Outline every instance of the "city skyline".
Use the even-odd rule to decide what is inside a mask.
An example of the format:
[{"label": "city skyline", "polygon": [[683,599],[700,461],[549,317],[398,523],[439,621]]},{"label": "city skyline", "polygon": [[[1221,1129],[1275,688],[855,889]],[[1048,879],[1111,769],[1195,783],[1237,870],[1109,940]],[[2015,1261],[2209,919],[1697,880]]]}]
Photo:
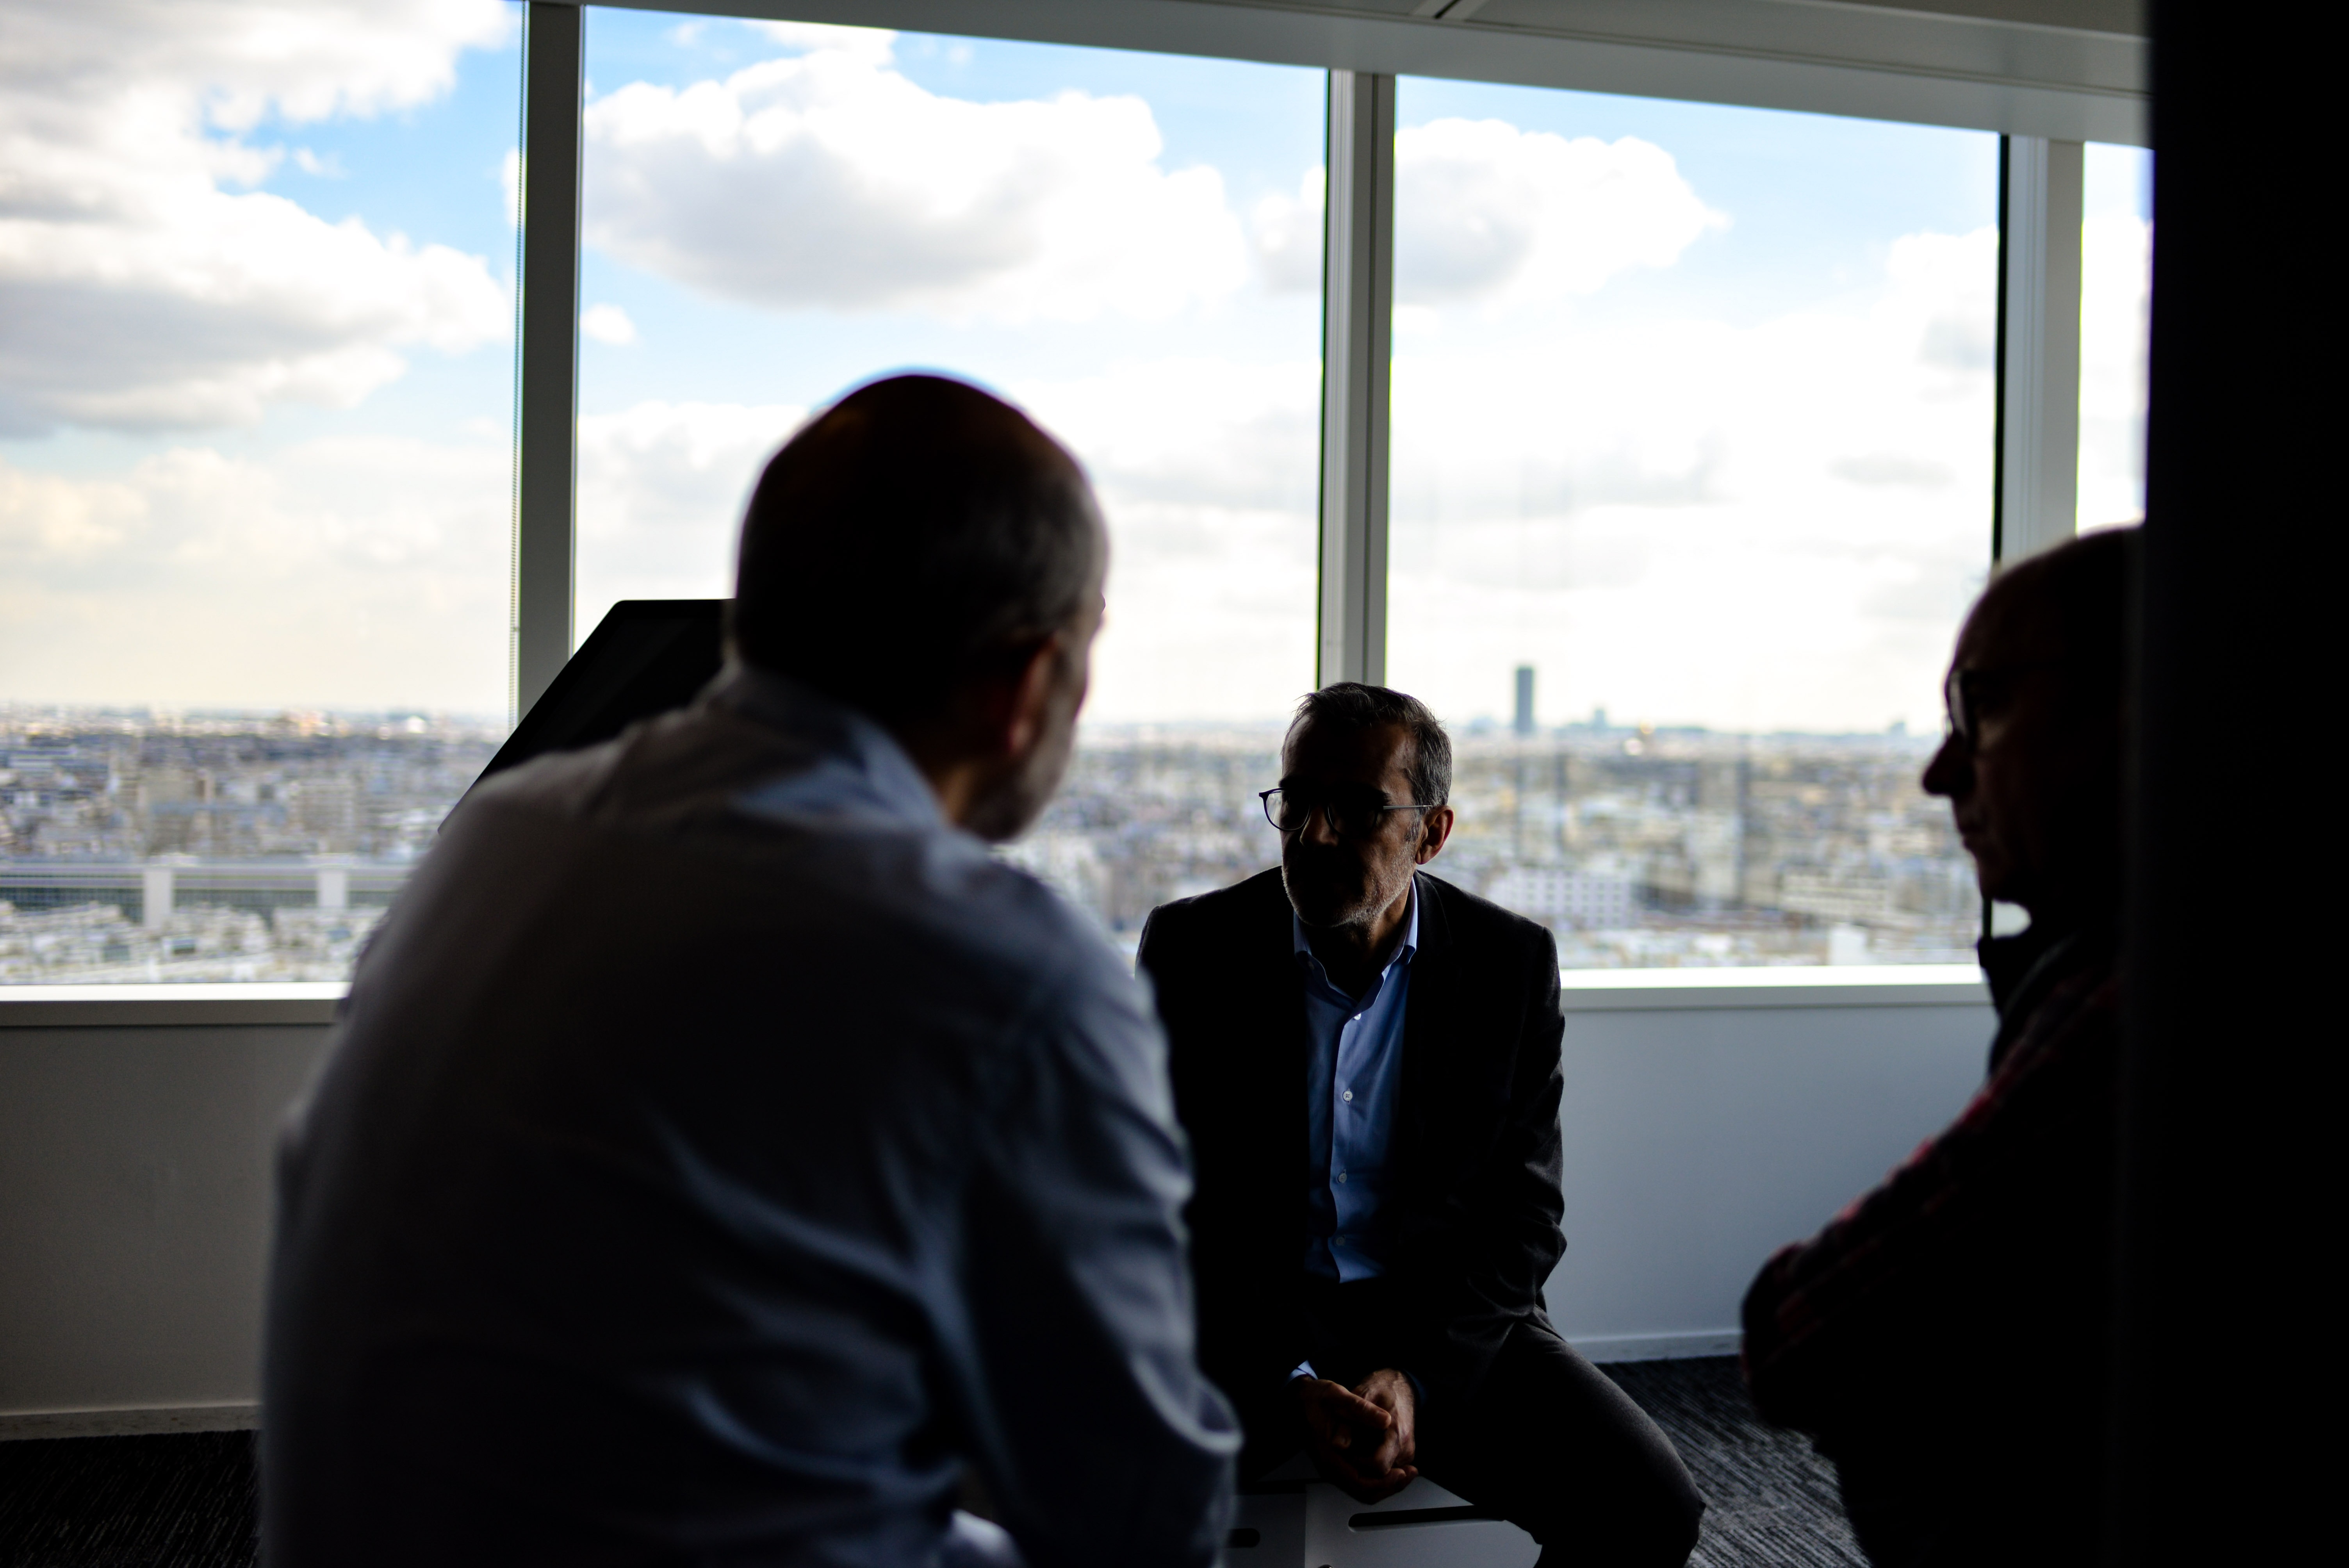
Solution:
[{"label": "city skyline", "polygon": [[[394,714],[183,714],[164,718],[0,704],[0,980],[9,984],[339,979],[502,737],[503,727]],[[1916,775],[1936,738],[1893,733],[1769,736],[1619,723],[1599,716],[1526,734],[1489,720],[1454,726],[1456,835],[1430,871],[1552,926],[1567,968],[1965,962],[1981,911],[1944,806],[1919,792]],[[1278,843],[1256,797],[1278,780],[1279,724],[1095,726],[1082,734],[1068,778],[1033,830],[1000,851],[1057,888],[1130,953],[1150,907],[1230,882],[1278,862]]]}]

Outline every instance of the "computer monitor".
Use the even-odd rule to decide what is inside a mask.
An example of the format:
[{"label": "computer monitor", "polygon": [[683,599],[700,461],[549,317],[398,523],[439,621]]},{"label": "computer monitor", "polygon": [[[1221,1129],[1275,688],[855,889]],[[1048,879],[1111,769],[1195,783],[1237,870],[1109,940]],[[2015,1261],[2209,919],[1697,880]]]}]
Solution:
[{"label": "computer monitor", "polygon": [[686,706],[721,667],[725,599],[622,601],[615,603],[517,726],[479,777],[485,778],[542,754],[579,748],[609,739],[637,720]]}]

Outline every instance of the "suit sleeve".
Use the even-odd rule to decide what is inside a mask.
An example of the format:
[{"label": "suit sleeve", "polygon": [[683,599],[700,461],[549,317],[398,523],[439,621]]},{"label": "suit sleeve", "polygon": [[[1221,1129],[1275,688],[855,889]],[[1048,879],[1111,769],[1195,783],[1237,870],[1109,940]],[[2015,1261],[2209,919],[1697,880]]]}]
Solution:
[{"label": "suit sleeve", "polygon": [[1098,1563],[1189,1565],[1213,1563],[1221,1550],[1238,1437],[1229,1408],[1198,1369],[1181,1213],[1191,1186],[1188,1161],[1173,1114],[1163,1039],[1137,986],[1119,973],[1042,1008],[1011,1079],[999,1087],[967,1202],[969,1222],[965,1297],[970,1304],[971,1419],[985,1480],[1031,1568]]},{"label": "suit sleeve", "polygon": [[1475,1177],[1457,1191],[1444,1209],[1445,1230],[1456,1239],[1449,1266],[1431,1273],[1423,1322],[1428,1326],[1413,1369],[1437,1402],[1463,1398],[1479,1387],[1514,1323],[1542,1309],[1544,1285],[1564,1253],[1561,1132],[1563,1014],[1554,936],[1544,929],[1530,942],[1516,1023],[1517,1035],[1506,1088],[1507,1101],[1499,1135]]}]

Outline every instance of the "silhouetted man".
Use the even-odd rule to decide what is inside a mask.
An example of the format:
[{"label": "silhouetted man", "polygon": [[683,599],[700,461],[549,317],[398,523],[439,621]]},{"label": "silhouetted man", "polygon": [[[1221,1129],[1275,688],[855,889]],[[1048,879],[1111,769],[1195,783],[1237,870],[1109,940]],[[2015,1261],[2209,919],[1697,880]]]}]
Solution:
[{"label": "silhouetted man", "polygon": [[285,1138],[266,1358],[264,1542],[272,1564],[936,1563],[976,1528],[951,1508],[968,1466],[1031,1565],[1206,1564],[1219,1551],[1236,1437],[1227,1408],[1197,1372],[1179,1216],[1190,1186],[1149,1001],[1112,948],[1040,885],[986,851],[1034,819],[1065,769],[1100,613],[1106,540],[1073,459],[1017,412],[966,385],[911,376],[866,386],[811,422],[769,464],[744,523],[729,667],[690,708],[489,780],[460,806],[361,962],[325,1073]]},{"label": "silhouetted man", "polygon": [[2030,929],[1981,944],[1999,1020],[1985,1084],[1954,1123],[1810,1241],[1781,1251],[1764,1269],[1744,1303],[1746,1376],[1764,1414],[1811,1434],[1837,1465],[1857,1537],[1877,1564],[2084,1563],[2095,1560],[2107,1365],[2118,1006],[2114,965],[2119,892],[2125,593],[2133,531],[2089,535],[1996,576],[1965,624],[1945,686],[1950,732],[1922,779],[1927,791],[1948,798],[1985,897],[2023,906]]},{"label": "silhouetted man", "polygon": [[1258,1478],[1305,1449],[1323,1474],[1365,1502],[1390,1497],[1420,1473],[1519,1524],[1545,1543],[1544,1563],[1680,1564],[1692,1551],[1702,1506],[1669,1441],[1640,1409],[1554,1332],[1541,1294],[1565,1247],[1560,1230],[1560,985],[1554,939],[1547,929],[1416,870],[1439,853],[1451,830],[1449,739],[1424,705],[1398,692],[1346,682],[1306,696],[1283,746],[1283,775],[1267,807],[1282,841],[1282,866],[1234,887],[1158,908],[1140,945],[1168,1027],[1178,1112],[1192,1138],[1199,1186],[1191,1209],[1203,1365],[1238,1407],[1246,1428],[1243,1478]]}]

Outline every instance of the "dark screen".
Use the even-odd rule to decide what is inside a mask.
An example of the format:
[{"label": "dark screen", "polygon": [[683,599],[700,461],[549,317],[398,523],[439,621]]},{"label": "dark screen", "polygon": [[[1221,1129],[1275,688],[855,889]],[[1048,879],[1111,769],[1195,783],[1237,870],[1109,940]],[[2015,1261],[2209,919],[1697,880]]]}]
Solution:
[{"label": "dark screen", "polygon": [[722,659],[724,599],[623,601],[616,603],[573,655],[482,771],[481,779],[544,753],[579,748],[609,739],[637,720],[686,706],[719,670]]}]

